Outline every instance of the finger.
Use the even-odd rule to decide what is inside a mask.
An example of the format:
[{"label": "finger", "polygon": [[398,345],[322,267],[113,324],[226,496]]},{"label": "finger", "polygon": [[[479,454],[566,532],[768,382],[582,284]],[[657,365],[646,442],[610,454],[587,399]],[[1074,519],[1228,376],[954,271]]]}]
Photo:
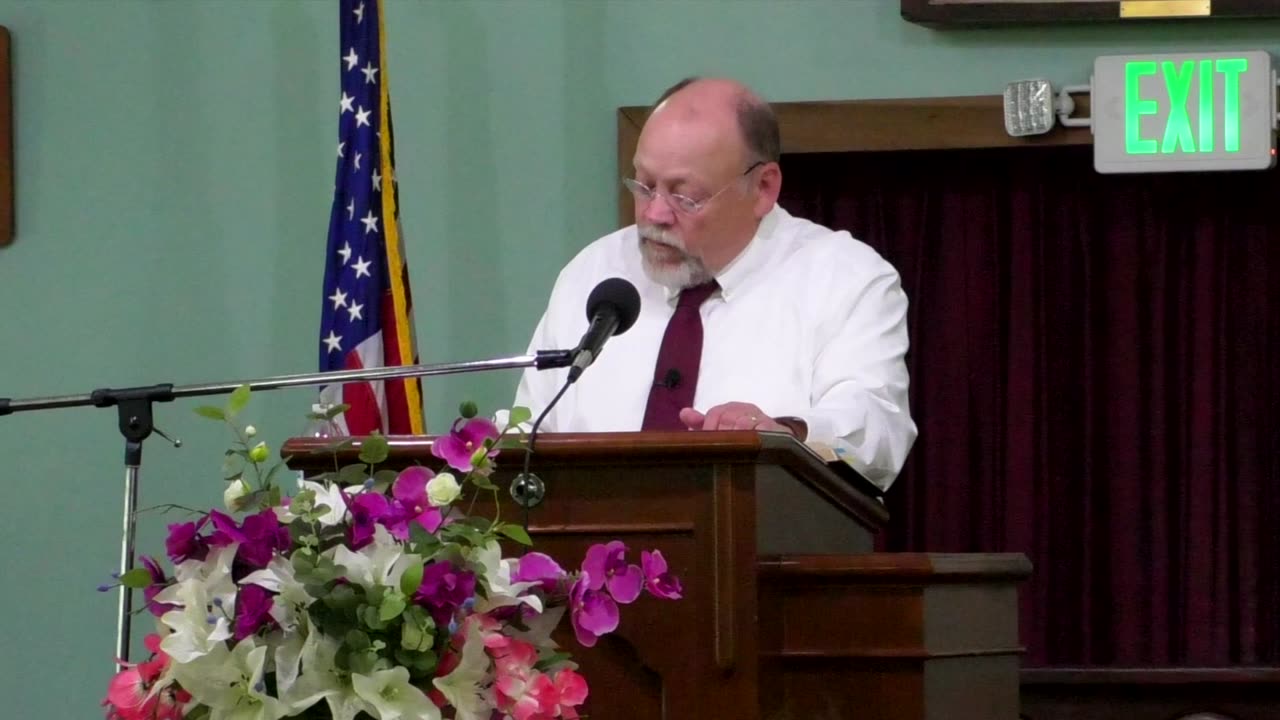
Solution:
[{"label": "finger", "polygon": [[748,411],[736,417],[731,428],[741,430],[748,430],[756,428],[759,423],[759,417],[753,414]]},{"label": "finger", "polygon": [[700,412],[692,408],[685,408],[679,411],[679,419],[687,428],[695,430],[702,428],[706,417]]},{"label": "finger", "polygon": [[707,430],[714,430],[721,429],[721,419],[728,409],[728,405],[718,405],[708,410],[705,416],[702,429]]}]

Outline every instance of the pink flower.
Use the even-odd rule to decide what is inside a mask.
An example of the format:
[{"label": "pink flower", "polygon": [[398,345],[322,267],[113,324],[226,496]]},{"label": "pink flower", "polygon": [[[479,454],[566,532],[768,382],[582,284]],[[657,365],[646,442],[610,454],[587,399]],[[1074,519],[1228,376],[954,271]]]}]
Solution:
[{"label": "pink flower", "polygon": [[[457,425],[461,420],[456,421],[449,434],[435,439],[432,445],[432,454],[443,460],[456,470],[466,473],[473,470],[473,458],[476,452],[482,448],[486,440],[497,440],[500,436],[498,429],[491,421],[481,418],[473,418],[465,423],[460,430]],[[491,458],[496,456],[498,450],[494,449],[487,454]]]},{"label": "pink flower", "polygon": [[598,590],[606,585],[610,595],[619,603],[628,604],[636,600],[640,594],[643,580],[641,568],[635,564],[628,565],[625,560],[626,546],[620,541],[615,540],[604,545],[594,544],[588,550],[582,566],[583,572],[591,579],[590,590]]},{"label": "pink flower", "polygon": [[548,714],[552,717],[560,717],[569,720],[576,720],[579,716],[575,709],[584,702],[588,695],[588,687],[584,677],[570,669],[566,668],[557,673],[554,679],[554,688],[556,694],[554,712],[549,707]]},{"label": "pink flower", "polygon": [[645,581],[645,586],[652,595],[659,598],[669,600],[682,598],[682,587],[679,579],[668,572],[668,565],[660,551],[641,551],[641,560]]},{"label": "pink flower", "polygon": [[619,620],[618,608],[613,598],[606,592],[591,589],[591,579],[589,574],[584,571],[570,589],[570,608],[571,624],[578,642],[585,647],[595,646],[598,637],[611,632],[617,628]]},{"label": "pink flower", "polygon": [[144,589],[144,598],[147,604],[147,608],[154,616],[159,617],[172,610],[177,609],[177,605],[154,602],[154,597],[167,588],[170,583],[163,571],[155,560],[149,556],[141,556],[141,562],[151,575],[151,584]]},{"label": "pink flower", "polygon": [[[429,469],[419,466],[412,466],[399,473],[392,487],[392,494],[402,507],[407,521],[416,522],[429,533],[434,533],[442,524],[443,516],[440,510],[430,504],[426,488],[428,483],[436,474]],[[407,527],[402,537],[393,530],[393,534],[403,540],[408,540]]]},{"label": "pink flower", "polygon": [[152,633],[145,638],[145,645],[154,655],[152,660],[138,664],[120,663],[125,669],[112,678],[109,684],[107,696],[101,704],[107,708],[106,719],[111,720],[181,720],[184,714],[182,706],[190,700],[190,695],[181,689],[171,686],[154,691],[153,685],[166,669],[170,659],[160,648],[161,637]]},{"label": "pink flower", "polygon": [[542,590],[549,593],[555,592],[560,582],[565,579],[566,573],[550,556],[539,552],[529,552],[521,557],[512,576],[512,583],[527,582],[537,582]]}]

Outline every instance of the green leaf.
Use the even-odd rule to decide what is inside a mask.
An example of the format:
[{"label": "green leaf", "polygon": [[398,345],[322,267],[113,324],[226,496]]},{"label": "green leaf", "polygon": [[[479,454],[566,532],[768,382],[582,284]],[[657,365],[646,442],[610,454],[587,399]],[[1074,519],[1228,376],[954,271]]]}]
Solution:
[{"label": "green leaf", "polygon": [[410,524],[410,541],[414,551],[425,555],[429,554],[440,545],[440,539],[433,534],[428,532],[415,522]]},{"label": "green leaf", "polygon": [[281,494],[281,489],[277,486],[272,486],[267,493],[268,506],[273,508],[280,506],[282,497]]},{"label": "green leaf", "polygon": [[434,624],[429,616],[420,608],[415,606],[409,608],[403,615],[404,620],[401,635],[401,647],[406,650],[420,652],[430,650],[434,643]]},{"label": "green leaf", "polygon": [[509,413],[508,427],[513,427],[528,421],[532,418],[532,412],[528,407],[520,406],[512,407]]},{"label": "green leaf", "polygon": [[264,483],[269,485],[280,470],[286,467],[288,463],[292,458],[288,456],[274,465],[268,472],[264,481]]},{"label": "green leaf", "polygon": [[356,629],[352,629],[345,635],[345,645],[353,651],[362,651],[371,647],[371,642],[369,636],[361,630]]},{"label": "green leaf", "polygon": [[398,476],[399,472],[395,470],[387,469],[377,470],[373,475],[374,483],[373,489],[379,492],[384,493],[391,487]]},{"label": "green leaf", "polygon": [[328,444],[322,448],[323,452],[330,453],[336,453],[355,446],[356,439],[352,437],[345,437]]},{"label": "green leaf", "polygon": [[153,583],[153,579],[149,571],[145,568],[134,568],[120,576],[120,580],[123,585],[132,589],[143,589],[148,587]]},{"label": "green leaf", "polygon": [[195,413],[203,417],[221,421],[226,419],[225,412],[220,408],[206,405],[204,406],[199,406],[194,409]]},{"label": "green leaf", "polygon": [[365,605],[361,607],[360,618],[363,624],[367,627],[373,630],[378,631],[385,629],[385,623],[381,620],[379,609],[370,605]]},{"label": "green leaf", "polygon": [[247,385],[241,385],[231,394],[228,400],[226,408],[226,414],[228,418],[233,417],[243,410],[250,398],[250,387]]},{"label": "green leaf", "polygon": [[355,591],[350,585],[343,584],[341,585],[336,585],[326,593],[312,596],[321,597],[323,602],[329,607],[337,609],[350,608],[355,606],[359,599]]},{"label": "green leaf", "polygon": [[297,516],[304,516],[313,511],[315,500],[315,492],[309,488],[298,492],[293,498],[290,504],[290,512]]},{"label": "green leaf", "polygon": [[497,489],[495,485],[491,482],[487,476],[479,473],[472,473],[470,476],[470,482],[478,488],[491,491]]},{"label": "green leaf", "polygon": [[406,596],[412,596],[418,589],[421,584],[424,573],[424,564],[420,562],[416,562],[407,568],[402,575],[399,583],[401,592]]},{"label": "green leaf", "polygon": [[483,545],[485,541],[485,535],[474,528],[461,523],[454,523],[444,527],[439,531],[441,536],[444,538],[455,540],[464,540],[474,547],[478,547]]},{"label": "green leaf", "polygon": [[509,523],[500,525],[496,529],[499,533],[523,545],[530,546],[533,544],[531,539],[526,530],[521,526]]},{"label": "green leaf", "polygon": [[371,648],[358,652],[352,652],[349,657],[349,661],[351,672],[366,675],[373,673],[378,658],[376,652]]},{"label": "green leaf", "polygon": [[568,652],[553,652],[542,659],[541,657],[535,664],[535,668],[545,671],[554,668],[562,663],[569,661],[573,657]]},{"label": "green leaf", "polygon": [[408,605],[405,596],[398,592],[391,592],[386,594],[379,608],[379,619],[385,623],[395,619],[401,615]]},{"label": "green leaf", "polygon": [[361,485],[369,478],[368,470],[368,466],[363,463],[357,463],[342,467],[339,471],[336,479],[337,483],[341,486]]},{"label": "green leaf", "polygon": [[385,461],[389,454],[389,446],[385,438],[381,434],[375,433],[370,435],[362,441],[359,459],[368,464],[374,465]]},{"label": "green leaf", "polygon": [[323,415],[323,419],[327,420],[331,420],[351,408],[349,404],[342,403],[330,407]]}]

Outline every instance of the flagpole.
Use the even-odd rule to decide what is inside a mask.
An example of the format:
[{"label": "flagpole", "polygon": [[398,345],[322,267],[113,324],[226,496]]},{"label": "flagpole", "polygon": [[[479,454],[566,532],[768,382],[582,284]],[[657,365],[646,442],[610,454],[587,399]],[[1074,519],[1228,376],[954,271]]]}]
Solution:
[{"label": "flagpole", "polygon": [[[116,389],[106,388],[94,390],[86,394],[39,397],[24,399],[0,398],[0,416],[24,412],[84,406],[117,407],[119,429],[125,439],[125,498],[122,525],[120,576],[133,569],[136,528],[136,510],[143,441],[154,432],[167,438],[153,423],[153,404],[185,397],[228,394],[243,386],[256,390],[349,383],[532,367],[540,370],[569,367],[573,359],[573,350],[548,350],[533,354],[454,363],[426,364],[273,376],[253,380],[216,382],[185,385],[161,384]],[[131,630],[132,592],[122,581],[118,606],[116,649],[117,660],[128,662]]]}]

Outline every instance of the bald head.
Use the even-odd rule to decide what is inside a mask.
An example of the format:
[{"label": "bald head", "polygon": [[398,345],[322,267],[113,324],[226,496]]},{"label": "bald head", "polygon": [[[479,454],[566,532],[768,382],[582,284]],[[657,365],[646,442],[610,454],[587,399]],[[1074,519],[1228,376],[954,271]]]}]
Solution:
[{"label": "bald head", "polygon": [[735,126],[745,162],[778,162],[780,158],[780,135],[776,118],[769,104],[747,86],[732,79],[690,77],[680,81],[663,91],[650,115],[651,120],[655,115],[679,115],[685,121],[702,119],[723,127],[730,123]]}]

